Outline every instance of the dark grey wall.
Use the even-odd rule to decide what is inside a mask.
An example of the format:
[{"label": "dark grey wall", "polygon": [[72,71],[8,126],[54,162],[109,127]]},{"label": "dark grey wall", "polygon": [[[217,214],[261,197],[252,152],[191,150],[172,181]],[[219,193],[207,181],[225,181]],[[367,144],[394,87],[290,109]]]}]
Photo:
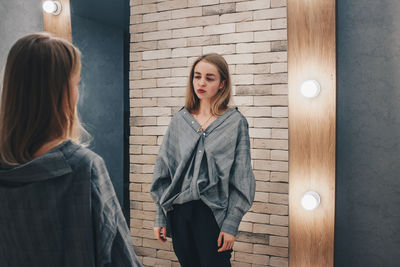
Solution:
[{"label": "dark grey wall", "polygon": [[0,73],[3,70],[9,50],[16,40],[29,33],[43,31],[43,19],[40,1],[12,0],[1,0],[0,3]]},{"label": "dark grey wall", "polygon": [[338,0],[338,22],[337,26],[338,38],[338,85],[337,158],[337,177],[335,247],[335,266],[341,267],[348,266],[355,267],[400,266],[400,64],[400,1],[396,0],[377,1],[373,0]]},{"label": "dark grey wall", "polygon": [[[93,137],[90,148],[103,157],[107,166],[119,200],[122,207],[124,203],[124,179],[125,175],[124,152],[124,58],[124,27],[114,19],[124,17],[124,10],[111,8],[113,1],[97,1],[90,10],[85,1],[71,0],[71,22],[73,43],[82,51],[82,82],[80,88],[80,94],[78,106],[82,121]],[[107,17],[108,13],[111,17]]]}]

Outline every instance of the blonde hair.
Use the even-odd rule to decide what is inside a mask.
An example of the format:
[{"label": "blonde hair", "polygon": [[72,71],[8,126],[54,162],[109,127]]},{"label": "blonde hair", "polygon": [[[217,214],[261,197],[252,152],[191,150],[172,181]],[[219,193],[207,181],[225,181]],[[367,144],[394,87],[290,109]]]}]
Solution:
[{"label": "blonde hair", "polygon": [[214,53],[210,53],[199,57],[193,64],[190,71],[187,89],[185,105],[186,109],[190,112],[194,112],[198,110],[200,102],[200,100],[197,96],[194,91],[193,84],[194,70],[196,66],[200,61],[204,61],[213,64],[217,68],[220,75],[220,83],[225,80],[224,87],[219,90],[211,106],[211,114],[215,116],[221,115],[228,107],[231,97],[232,93],[231,86],[232,88],[228,65],[225,60],[221,55]]},{"label": "blonde hair", "polygon": [[82,134],[87,133],[81,125],[78,117],[76,105],[72,107],[70,81],[71,76],[80,70],[80,51],[69,42],[46,33],[36,33],[27,35],[19,39],[12,47],[8,55],[4,75],[0,111],[0,164],[13,166],[25,163],[34,158],[34,153],[47,142],[57,139],[72,139],[79,143]]}]

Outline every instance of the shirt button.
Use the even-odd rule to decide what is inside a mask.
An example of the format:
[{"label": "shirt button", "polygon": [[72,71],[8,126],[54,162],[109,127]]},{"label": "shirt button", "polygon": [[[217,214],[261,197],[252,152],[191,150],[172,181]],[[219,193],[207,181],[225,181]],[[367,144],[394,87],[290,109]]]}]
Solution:
[{"label": "shirt button", "polygon": [[203,136],[206,136],[205,132],[204,134],[203,132]]},{"label": "shirt button", "polygon": [[195,121],[190,122],[193,124],[194,122]]},{"label": "shirt button", "polygon": [[199,154],[200,153],[203,151],[199,150]]}]

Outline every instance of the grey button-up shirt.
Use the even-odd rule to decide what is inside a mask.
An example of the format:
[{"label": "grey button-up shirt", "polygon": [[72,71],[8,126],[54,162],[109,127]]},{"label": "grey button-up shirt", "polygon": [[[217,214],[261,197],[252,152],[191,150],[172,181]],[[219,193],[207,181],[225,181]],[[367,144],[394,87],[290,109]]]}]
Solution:
[{"label": "grey button-up shirt", "polygon": [[207,127],[206,131],[199,131],[200,126],[186,108],[182,108],[172,119],[164,138],[156,162],[150,191],[157,208],[155,226],[167,226],[166,219],[167,212],[173,209],[173,204],[179,204],[200,199],[211,209],[222,232],[236,235],[242,218],[251,206],[254,198],[255,190],[255,181],[251,165],[250,144],[247,119],[235,108],[230,108]]},{"label": "grey button-up shirt", "polygon": [[104,163],[101,157],[87,149],[68,140],[44,155],[24,164],[14,168],[0,169],[0,267],[81,267],[108,266],[123,267],[142,266],[136,257],[128,228]]}]

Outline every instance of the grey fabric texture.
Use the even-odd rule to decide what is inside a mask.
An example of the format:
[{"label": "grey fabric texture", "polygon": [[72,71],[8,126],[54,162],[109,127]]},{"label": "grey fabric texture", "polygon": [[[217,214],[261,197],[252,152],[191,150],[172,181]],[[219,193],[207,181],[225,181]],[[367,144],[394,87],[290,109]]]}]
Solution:
[{"label": "grey fabric texture", "polygon": [[243,216],[250,208],[254,199],[255,189],[255,181],[251,165],[250,144],[247,119],[234,107],[230,108],[209,125],[204,131],[199,130],[201,126],[184,106],[173,117],[163,140],[156,162],[150,192],[157,207],[156,211],[155,226],[167,227],[167,212],[173,209],[173,204],[182,204],[194,200],[201,200],[211,209],[222,232],[234,235],[238,234],[238,228]]},{"label": "grey fabric texture", "polygon": [[76,144],[71,141],[67,141],[45,154],[25,164],[12,168],[0,168],[0,265],[6,267],[63,267],[117,266],[121,267],[130,266],[142,266],[135,254],[128,227],[119,204],[105,165],[102,158],[88,149]]}]

